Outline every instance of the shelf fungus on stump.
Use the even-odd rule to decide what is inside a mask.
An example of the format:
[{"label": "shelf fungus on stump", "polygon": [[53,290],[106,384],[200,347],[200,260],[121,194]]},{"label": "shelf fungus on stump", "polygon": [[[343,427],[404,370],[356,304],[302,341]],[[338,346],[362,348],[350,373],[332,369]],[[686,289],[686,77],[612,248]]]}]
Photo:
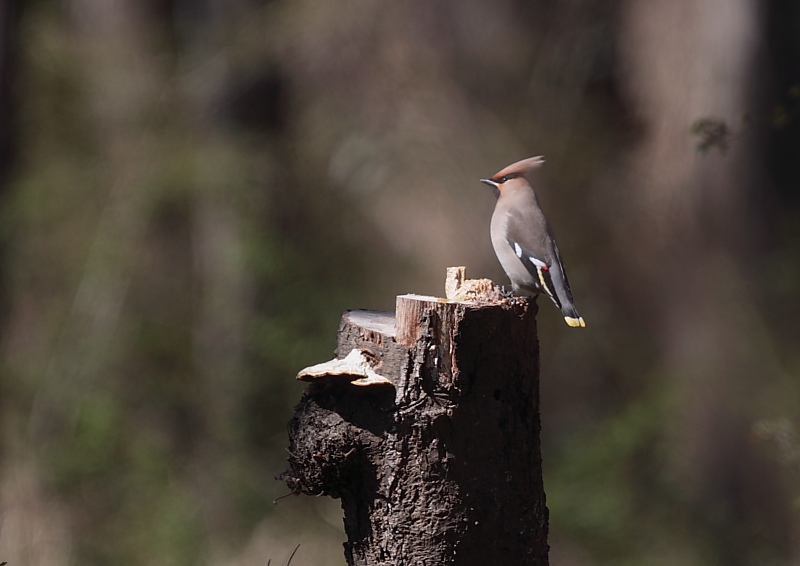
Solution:
[{"label": "shelf fungus on stump", "polygon": [[364,387],[378,385],[392,385],[392,381],[374,371],[373,365],[379,362],[371,351],[354,349],[342,359],[335,359],[308,367],[299,372],[296,379],[307,382],[318,382],[328,379],[342,379],[355,386]]}]

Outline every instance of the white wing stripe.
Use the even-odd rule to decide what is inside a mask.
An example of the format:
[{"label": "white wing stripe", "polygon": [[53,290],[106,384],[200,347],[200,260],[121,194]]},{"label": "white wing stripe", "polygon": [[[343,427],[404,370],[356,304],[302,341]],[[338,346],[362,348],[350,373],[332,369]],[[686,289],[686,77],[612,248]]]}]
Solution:
[{"label": "white wing stripe", "polygon": [[547,265],[547,264],[533,256],[528,256],[529,260],[535,265],[540,268],[545,267],[546,269]]}]

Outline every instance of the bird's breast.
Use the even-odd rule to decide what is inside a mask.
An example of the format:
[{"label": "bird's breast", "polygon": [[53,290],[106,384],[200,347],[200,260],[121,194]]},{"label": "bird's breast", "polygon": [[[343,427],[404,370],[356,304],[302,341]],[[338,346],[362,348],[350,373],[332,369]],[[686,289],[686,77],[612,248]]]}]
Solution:
[{"label": "bird's breast", "polygon": [[522,262],[514,252],[512,246],[508,243],[507,234],[508,214],[501,211],[495,211],[491,221],[491,238],[494,250],[504,270],[511,281],[515,288],[519,288],[533,292],[538,292],[538,281],[533,274],[528,271]]}]

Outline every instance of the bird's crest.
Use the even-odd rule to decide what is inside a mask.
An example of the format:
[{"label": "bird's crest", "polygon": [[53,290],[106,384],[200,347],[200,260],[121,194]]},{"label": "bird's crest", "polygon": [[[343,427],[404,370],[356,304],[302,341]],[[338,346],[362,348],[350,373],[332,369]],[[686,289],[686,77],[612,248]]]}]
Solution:
[{"label": "bird's crest", "polygon": [[499,171],[491,177],[492,180],[496,180],[511,175],[523,175],[535,168],[541,166],[544,162],[543,156],[536,156],[521,160],[510,165]]}]

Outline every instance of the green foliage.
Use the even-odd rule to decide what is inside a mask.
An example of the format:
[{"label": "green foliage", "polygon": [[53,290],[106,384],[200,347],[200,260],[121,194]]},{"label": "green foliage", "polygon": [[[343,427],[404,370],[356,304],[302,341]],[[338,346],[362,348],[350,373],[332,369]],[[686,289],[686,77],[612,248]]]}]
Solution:
[{"label": "green foliage", "polygon": [[731,141],[731,133],[727,124],[721,120],[710,118],[704,118],[698,120],[691,125],[691,133],[700,138],[697,147],[698,151],[705,152],[710,149],[715,148],[722,152],[728,149]]},{"label": "green foliage", "polygon": [[[26,442],[38,462],[45,490],[69,509],[75,564],[200,564],[234,544],[244,544],[251,529],[274,511],[272,501],[280,488],[272,477],[284,468],[285,423],[302,388],[292,381],[297,369],[330,356],[340,311],[358,296],[367,255],[352,253],[359,236],[345,244],[339,219],[350,216],[348,197],[322,192],[311,197],[299,190],[307,172],[279,162],[274,134],[253,137],[232,131],[197,90],[174,87],[180,76],[160,75],[157,55],[148,49],[146,37],[121,38],[130,57],[152,58],[136,89],[120,90],[112,101],[103,97],[133,68],[104,67],[101,61],[117,47],[93,45],[50,6],[41,5],[30,12],[25,25],[21,165],[4,225],[14,245],[10,271],[17,318],[34,329],[30,339],[21,339],[8,369],[14,383],[6,421],[31,422],[35,442]],[[96,66],[74,65],[81,53]],[[193,115],[186,107],[205,108]]]},{"label": "green foliage", "polygon": [[775,130],[785,128],[795,121],[800,113],[800,86],[794,85],[787,92],[788,103],[780,104],[773,107],[763,120],[754,120],[749,114],[742,117],[742,132],[734,134],[726,121],[715,118],[707,117],[696,120],[690,127],[690,132],[699,139],[696,147],[699,152],[704,153],[712,149],[716,149],[723,153],[729,148],[731,143],[746,132],[746,128],[752,127],[754,123],[764,123]]},{"label": "green foliage", "polygon": [[[564,450],[553,450],[550,456],[552,462],[545,470],[549,508],[553,528],[560,530],[579,540],[605,563],[624,563],[627,556],[635,555],[639,550],[639,545],[655,534],[649,530],[652,523],[640,520],[642,516],[654,513],[659,491],[663,492],[658,486],[650,484],[650,472],[657,468],[661,415],[659,395],[653,395],[651,399],[644,399],[615,416],[611,416],[589,429],[575,433],[575,437],[562,443]],[[649,503],[644,503],[640,498],[641,492],[649,492]],[[581,454],[580,459],[573,456],[577,453]]]},{"label": "green foliage", "polygon": [[[170,564],[273,563],[303,542],[292,563],[341,564],[340,509],[334,504],[294,497],[272,505],[284,488],[273,477],[284,469],[287,421],[303,389],[293,378],[298,369],[330,358],[343,308],[390,308],[399,292],[438,292],[446,265],[466,264],[472,277],[503,277],[491,252],[486,226],[492,202],[476,179],[525,154],[546,153],[540,196],[559,235],[587,332],[576,339],[545,306],[541,315],[543,380],[553,384],[543,431],[545,482],[555,544],[576,552],[575,564],[664,565],[782,563],[786,548],[754,527],[797,535],[797,405],[800,375],[796,344],[800,254],[797,212],[774,204],[765,178],[745,190],[739,185],[712,186],[716,177],[734,182],[735,167],[686,180],[688,167],[672,178],[672,163],[648,176],[627,160],[660,124],[639,115],[651,111],[628,100],[642,94],[622,78],[637,68],[620,60],[619,23],[608,3],[520,3],[489,9],[480,3],[394,3],[244,2],[228,10],[201,10],[188,3],[123,1],[104,11],[89,3],[28,2],[19,29],[15,173],[0,210],[4,288],[9,309],[3,327],[2,407],[4,471],[33,461],[41,499],[54,505],[50,521],[62,525],[72,546],[67,564]],[[794,85],[771,113],[734,122],[708,116],[689,126],[699,151],[722,153],[721,164],[755,124],[792,132],[800,106],[800,87]],[[733,444],[720,406],[730,410],[750,442],[733,463],[722,448]],[[691,457],[676,450],[670,437],[681,424],[684,442],[698,442]],[[738,540],[750,545],[735,561],[724,559]],[[651,146],[641,153],[656,159],[673,151]],[[709,467],[679,477],[695,458]],[[765,452],[766,460],[745,459],[746,448]],[[312,549],[319,540],[335,541],[315,556]],[[679,421],[689,414],[697,418],[696,429]]]}]

